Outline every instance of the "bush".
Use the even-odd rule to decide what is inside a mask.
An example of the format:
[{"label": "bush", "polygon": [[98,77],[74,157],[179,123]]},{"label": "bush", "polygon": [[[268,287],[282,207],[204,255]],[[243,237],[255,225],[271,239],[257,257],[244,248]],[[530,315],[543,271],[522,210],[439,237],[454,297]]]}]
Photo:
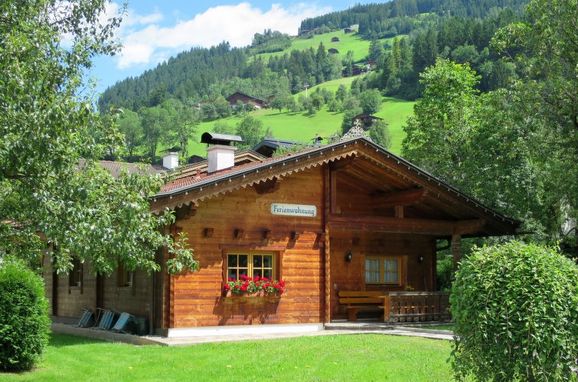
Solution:
[{"label": "bush", "polygon": [[575,380],[572,370],[578,355],[578,268],[575,263],[559,254],[556,250],[518,242],[511,242],[499,246],[478,248],[461,264],[452,287],[451,308],[455,324],[456,339],[452,356],[452,362],[458,381],[470,376],[479,381],[562,381]]},{"label": "bush", "polygon": [[47,344],[49,329],[48,304],[44,294],[43,283],[41,278],[26,267],[23,263],[14,260],[6,261],[0,265],[0,371],[18,371],[29,370],[38,359]]}]

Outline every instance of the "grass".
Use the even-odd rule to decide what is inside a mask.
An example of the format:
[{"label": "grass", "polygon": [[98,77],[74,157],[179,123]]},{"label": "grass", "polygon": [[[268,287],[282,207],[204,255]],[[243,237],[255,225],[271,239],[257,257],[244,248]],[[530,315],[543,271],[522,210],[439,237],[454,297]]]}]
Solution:
[{"label": "grass", "polygon": [[64,335],[54,335],[43,359],[35,371],[19,374],[0,374],[0,381],[180,381],[186,380],[205,381],[261,381],[265,380],[284,381],[391,381],[433,382],[453,380],[450,366],[447,362],[451,349],[451,342],[419,338],[364,334],[296,338],[233,343],[205,344],[183,347],[137,346],[101,342]]},{"label": "grass", "polygon": [[405,133],[402,128],[409,116],[413,115],[413,107],[415,103],[414,101],[408,101],[389,97],[385,97],[380,110],[375,115],[384,119],[388,124],[389,130],[391,137],[391,145],[389,149],[392,152],[396,154],[401,154],[401,147],[404,136],[405,138]]},{"label": "grass", "polygon": [[[358,76],[344,77],[324,82],[320,84],[314,86],[308,89],[308,94],[312,94],[317,88],[323,88],[328,90],[334,93],[338,90],[339,86],[343,84],[347,88],[345,89],[350,89],[351,84],[355,79],[360,78],[365,75],[362,74]],[[305,95],[305,90],[304,90],[294,95],[296,100],[301,95]]]},{"label": "grass", "polygon": [[[269,128],[275,138],[289,140],[308,144],[317,134],[322,137],[328,137],[341,130],[341,125],[344,113],[333,113],[324,108],[313,115],[302,112],[294,113],[287,111],[280,112],[275,109],[262,109],[251,112],[252,116],[262,121],[265,128]],[[376,115],[382,118],[388,123],[392,141],[390,151],[396,154],[401,154],[401,144],[405,134],[402,128],[407,118],[412,115],[414,102],[387,97],[383,101],[381,109]],[[203,122],[197,126],[196,135],[189,144],[188,151],[189,155],[196,154],[202,156],[206,155],[206,146],[198,142],[202,133],[208,131],[212,131],[215,122],[224,122],[228,124],[234,129],[237,123],[242,119],[238,115],[213,121]],[[331,82],[330,86],[339,86],[339,81],[348,79],[341,79]]]},{"label": "grass", "polygon": [[[259,54],[258,56],[266,60],[272,56],[279,56],[294,50],[305,50],[311,48],[317,50],[318,46],[322,42],[326,49],[334,48],[338,50],[340,57],[345,57],[347,51],[352,51],[354,61],[361,61],[367,56],[369,49],[370,41],[362,39],[358,34],[354,33],[346,34],[342,30],[319,35],[315,35],[311,38],[306,38],[296,37],[292,39],[292,45],[288,48],[280,52]],[[331,42],[332,37],[338,37],[340,41],[338,42]]]}]

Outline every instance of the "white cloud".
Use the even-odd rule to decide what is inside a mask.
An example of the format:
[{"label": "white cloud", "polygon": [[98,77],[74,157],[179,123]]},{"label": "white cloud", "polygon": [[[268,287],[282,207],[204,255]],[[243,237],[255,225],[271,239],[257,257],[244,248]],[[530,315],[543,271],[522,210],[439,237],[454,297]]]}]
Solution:
[{"label": "white cloud", "polygon": [[245,2],[236,5],[216,6],[196,15],[191,19],[177,22],[174,26],[166,27],[160,26],[156,23],[162,19],[162,15],[158,12],[144,16],[135,15],[129,10],[126,26],[122,27],[120,33],[120,40],[123,44],[123,48],[118,56],[117,66],[122,69],[136,65],[160,62],[163,58],[195,46],[207,47],[215,45],[223,41],[227,41],[233,46],[245,46],[250,44],[255,33],[268,29],[276,30],[290,34],[296,34],[301,21],[306,18],[329,12],[329,8],[302,3],[286,8],[274,3],[269,10],[264,11]]}]

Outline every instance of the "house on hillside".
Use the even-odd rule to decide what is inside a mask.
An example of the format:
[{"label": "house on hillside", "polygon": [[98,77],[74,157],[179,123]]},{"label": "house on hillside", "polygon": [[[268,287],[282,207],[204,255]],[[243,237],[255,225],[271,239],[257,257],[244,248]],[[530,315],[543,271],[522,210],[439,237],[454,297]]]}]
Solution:
[{"label": "house on hillside", "polygon": [[[55,316],[79,317],[83,307],[122,311],[148,318],[154,332],[169,336],[186,336],[213,331],[225,334],[224,325],[260,325],[261,330],[278,331],[316,329],[335,320],[369,317],[387,321],[440,319],[447,310],[447,295],[438,292],[436,282],[437,241],[448,240],[455,261],[459,261],[461,238],[515,234],[519,223],[485,206],[434,176],[362,137],[349,139],[270,159],[250,151],[239,154],[234,144],[239,137],[205,133],[201,139],[208,144],[208,162],[173,170],[170,180],[151,201],[152,211],[175,210],[176,220],[168,229],[173,234],[186,233],[201,267],[198,272],[173,276],[166,272],[167,251],[159,250],[157,260],[163,271],[151,274],[140,272],[126,273],[120,265],[118,272],[110,277],[92,275],[89,264],[79,264],[71,276],[53,276],[49,260],[45,262],[46,290]],[[231,294],[229,282],[264,278],[284,281],[284,290],[282,295],[248,296]]]},{"label": "house on hillside", "polygon": [[331,38],[331,42],[340,42],[340,41],[339,37],[335,36]]},{"label": "house on hillside", "polygon": [[329,48],[328,51],[329,54],[339,54],[339,53],[338,49],[334,48]]},{"label": "house on hillside", "polygon": [[236,107],[240,102],[244,105],[250,105],[257,109],[268,108],[268,102],[264,100],[251,96],[241,92],[235,92],[226,98],[226,99],[231,107]]}]

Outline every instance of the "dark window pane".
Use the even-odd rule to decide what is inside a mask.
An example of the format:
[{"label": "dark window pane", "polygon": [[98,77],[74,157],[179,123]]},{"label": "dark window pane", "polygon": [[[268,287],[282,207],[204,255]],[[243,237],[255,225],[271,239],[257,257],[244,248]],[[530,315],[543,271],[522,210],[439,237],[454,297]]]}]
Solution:
[{"label": "dark window pane", "polygon": [[248,270],[246,269],[239,269],[239,276],[243,275],[247,276],[248,274]]},{"label": "dark window pane", "polygon": [[253,258],[253,266],[256,267],[262,267],[262,264],[263,256],[259,255],[254,255]]},{"label": "dark window pane", "polygon": [[271,279],[272,277],[272,270],[270,269],[265,269],[264,272],[264,277]]},{"label": "dark window pane", "polygon": [[237,265],[237,255],[228,255],[228,266],[231,267],[236,267]]},{"label": "dark window pane", "polygon": [[236,280],[237,278],[236,269],[229,269],[228,274],[228,278],[231,278]]},{"label": "dark window pane", "polygon": [[262,270],[260,269],[254,269],[253,272],[253,277],[257,277],[257,276],[261,277],[262,275]]},{"label": "dark window pane", "polygon": [[268,268],[272,268],[272,262],[273,264],[272,257],[273,256],[263,256],[263,266]]},{"label": "dark window pane", "polygon": [[239,266],[242,267],[247,267],[248,265],[248,255],[239,255]]}]

